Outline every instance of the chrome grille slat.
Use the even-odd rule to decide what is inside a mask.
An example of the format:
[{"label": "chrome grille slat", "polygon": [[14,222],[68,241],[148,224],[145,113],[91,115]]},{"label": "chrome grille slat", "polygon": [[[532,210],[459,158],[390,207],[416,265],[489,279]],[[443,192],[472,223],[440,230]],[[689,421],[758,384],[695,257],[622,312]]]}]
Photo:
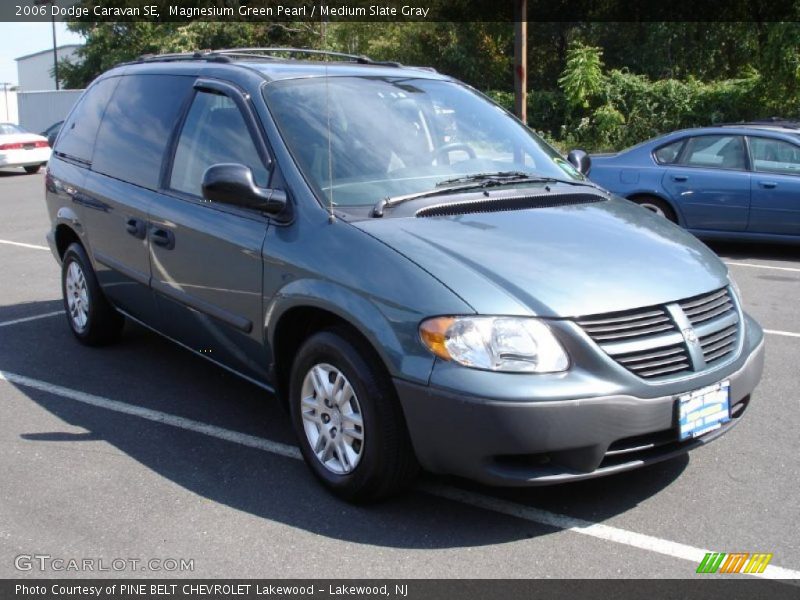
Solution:
[{"label": "chrome grille slat", "polygon": [[614,325],[606,325],[598,326],[594,325],[588,326],[584,325],[584,329],[591,334],[598,334],[606,332],[622,331],[645,326],[669,323],[669,318],[665,315],[661,315],[661,316],[644,320],[638,320],[634,322],[627,322]]},{"label": "chrome grille slat", "polygon": [[686,351],[680,347],[675,348],[667,348],[662,351],[658,351],[632,357],[615,357],[617,361],[626,365],[633,362],[664,357],[680,353]]},{"label": "chrome grille slat", "polygon": [[659,360],[654,360],[640,363],[624,365],[630,369],[637,372],[648,370],[656,367],[660,367],[669,365],[673,365],[676,363],[685,363],[687,359],[685,355],[679,355],[681,354]]},{"label": "chrome grille slat", "polygon": [[727,313],[733,309],[732,304],[728,304],[723,307],[707,313],[704,313],[698,316],[690,317],[690,321],[691,321],[693,325],[699,323],[712,319],[716,317]]},{"label": "chrome grille slat", "polygon": [[687,362],[682,363],[670,367],[658,369],[640,371],[638,374],[645,378],[649,378],[661,375],[687,370],[690,368],[690,364]]},{"label": "chrome grille slat", "polygon": [[646,336],[653,333],[672,330],[676,327],[671,322],[663,325],[648,327],[643,329],[631,330],[627,330],[623,332],[615,333],[600,334],[594,335],[590,334],[590,336],[597,341],[615,340],[639,336]]},{"label": "chrome grille slat", "polygon": [[697,306],[703,305],[716,299],[727,295],[727,289],[723,288],[715,292],[703,296],[696,299],[681,301],[679,303],[681,307],[686,311]]},{"label": "chrome grille slat", "polygon": [[703,350],[704,357],[710,356],[718,350],[722,348],[727,348],[731,349],[736,340],[723,340],[719,342],[708,347],[704,347]]},{"label": "chrome grille slat", "polygon": [[695,325],[711,320],[727,313],[736,311],[731,297],[727,288],[723,288],[714,292],[697,297],[685,300],[678,303],[691,323]]},{"label": "chrome grille slat", "polygon": [[[669,378],[711,368],[734,353],[740,341],[741,324],[734,298],[727,287],[662,306],[651,306],[629,311],[586,316],[575,319],[576,324],[618,364],[643,379]],[[697,338],[691,337],[691,331],[682,330],[690,324]]]},{"label": "chrome grille slat", "polygon": [[578,324],[583,327],[590,327],[596,325],[603,325],[613,323],[627,322],[630,321],[658,316],[663,316],[666,314],[661,310],[648,311],[650,312],[639,313],[632,315],[601,319],[584,319],[578,320]]},{"label": "chrome grille slat", "polygon": [[705,356],[706,363],[710,363],[723,357],[732,352],[735,346],[733,342],[731,344],[722,349]]},{"label": "chrome grille slat", "polygon": [[714,309],[725,306],[731,309],[732,305],[729,299],[726,297],[717,300],[712,303],[705,304],[701,306],[688,310],[684,310],[685,314],[690,318],[694,316],[699,315],[705,312],[708,312]]},{"label": "chrome grille slat", "polygon": [[734,336],[737,332],[736,326],[731,326],[716,333],[701,337],[700,340],[701,346],[705,347],[727,337]]}]

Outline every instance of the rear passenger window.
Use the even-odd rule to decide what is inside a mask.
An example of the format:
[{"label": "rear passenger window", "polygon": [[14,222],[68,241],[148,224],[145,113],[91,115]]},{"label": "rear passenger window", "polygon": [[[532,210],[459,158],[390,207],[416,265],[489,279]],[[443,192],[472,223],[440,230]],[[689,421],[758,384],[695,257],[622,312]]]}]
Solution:
[{"label": "rear passenger window", "polygon": [[198,196],[202,195],[201,187],[203,176],[207,168],[215,164],[226,163],[238,163],[252,168],[255,183],[259,186],[266,187],[268,183],[268,172],[261,159],[240,110],[232,99],[224,95],[198,91],[188,114],[179,140],[174,159],[170,184],[171,189]]},{"label": "rear passenger window", "polygon": [[744,142],[742,136],[721,136],[710,135],[694,137],[689,139],[682,163],[691,166],[727,169],[745,169],[746,165]]},{"label": "rear passenger window", "polygon": [[656,161],[660,164],[674,164],[677,159],[684,142],[684,140],[680,140],[658,148],[654,153]]},{"label": "rear passenger window", "polygon": [[800,174],[800,147],[781,140],[755,137],[750,139],[750,144],[753,163],[755,171],[791,174]]},{"label": "rear passenger window", "polygon": [[133,75],[123,76],[106,111],[97,139],[93,162],[93,170],[136,185],[152,189],[158,189],[162,162],[166,148],[182,107],[194,83],[194,77],[166,75]]},{"label": "rear passenger window", "polygon": [[117,77],[100,80],[89,87],[67,119],[63,126],[54,149],[56,153],[88,163],[91,162],[95,142],[103,115],[115,89],[121,78]]}]

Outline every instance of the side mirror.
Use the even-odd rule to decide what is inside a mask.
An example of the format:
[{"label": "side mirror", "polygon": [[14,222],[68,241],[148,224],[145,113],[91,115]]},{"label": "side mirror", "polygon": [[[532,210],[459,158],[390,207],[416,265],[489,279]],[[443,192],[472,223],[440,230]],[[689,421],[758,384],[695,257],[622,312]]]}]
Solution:
[{"label": "side mirror", "polygon": [[588,174],[591,167],[591,160],[589,155],[583,149],[572,149],[567,156],[567,161],[577,169],[581,174],[586,175]]},{"label": "side mirror", "polygon": [[274,215],[283,211],[287,204],[287,196],[283,191],[258,187],[254,182],[252,170],[247,166],[240,164],[215,164],[206,169],[202,182],[202,195],[207,200],[261,211]]}]

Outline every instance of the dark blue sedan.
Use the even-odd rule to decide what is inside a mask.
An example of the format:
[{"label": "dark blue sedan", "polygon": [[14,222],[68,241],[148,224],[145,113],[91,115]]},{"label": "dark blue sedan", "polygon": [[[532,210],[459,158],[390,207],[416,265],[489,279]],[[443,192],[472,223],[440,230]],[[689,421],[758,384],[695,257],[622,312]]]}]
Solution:
[{"label": "dark blue sedan", "polygon": [[591,180],[615,194],[633,201],[681,225],[700,237],[715,238],[785,241],[800,241],[800,129],[790,124],[772,125],[722,126],[682,130],[645,142],[616,154],[593,156],[589,176]]}]

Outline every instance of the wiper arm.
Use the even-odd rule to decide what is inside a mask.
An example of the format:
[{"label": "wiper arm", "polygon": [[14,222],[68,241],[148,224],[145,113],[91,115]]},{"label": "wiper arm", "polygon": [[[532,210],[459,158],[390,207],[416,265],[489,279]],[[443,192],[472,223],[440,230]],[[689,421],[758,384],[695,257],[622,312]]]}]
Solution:
[{"label": "wiper arm", "polygon": [[531,177],[529,173],[518,171],[502,171],[500,172],[493,172],[481,173],[454,178],[438,182],[435,186],[439,187],[453,184],[477,182],[498,181]]},{"label": "wiper arm", "polygon": [[435,189],[398,196],[384,198],[377,202],[373,208],[372,217],[382,217],[385,209],[390,208],[408,201],[423,198],[470,190],[520,183],[564,183],[562,184],[596,187],[593,183],[587,181],[580,181],[531,175],[525,172],[509,171],[508,172],[484,173],[446,180],[438,182]]},{"label": "wiper arm", "polygon": [[483,173],[441,181],[435,185],[440,186],[445,186],[457,183],[481,183],[480,187],[491,187],[519,183],[562,183],[570,185],[597,187],[588,180],[576,180],[564,179],[547,176],[539,176],[520,171],[504,171],[506,172],[487,173]]}]

